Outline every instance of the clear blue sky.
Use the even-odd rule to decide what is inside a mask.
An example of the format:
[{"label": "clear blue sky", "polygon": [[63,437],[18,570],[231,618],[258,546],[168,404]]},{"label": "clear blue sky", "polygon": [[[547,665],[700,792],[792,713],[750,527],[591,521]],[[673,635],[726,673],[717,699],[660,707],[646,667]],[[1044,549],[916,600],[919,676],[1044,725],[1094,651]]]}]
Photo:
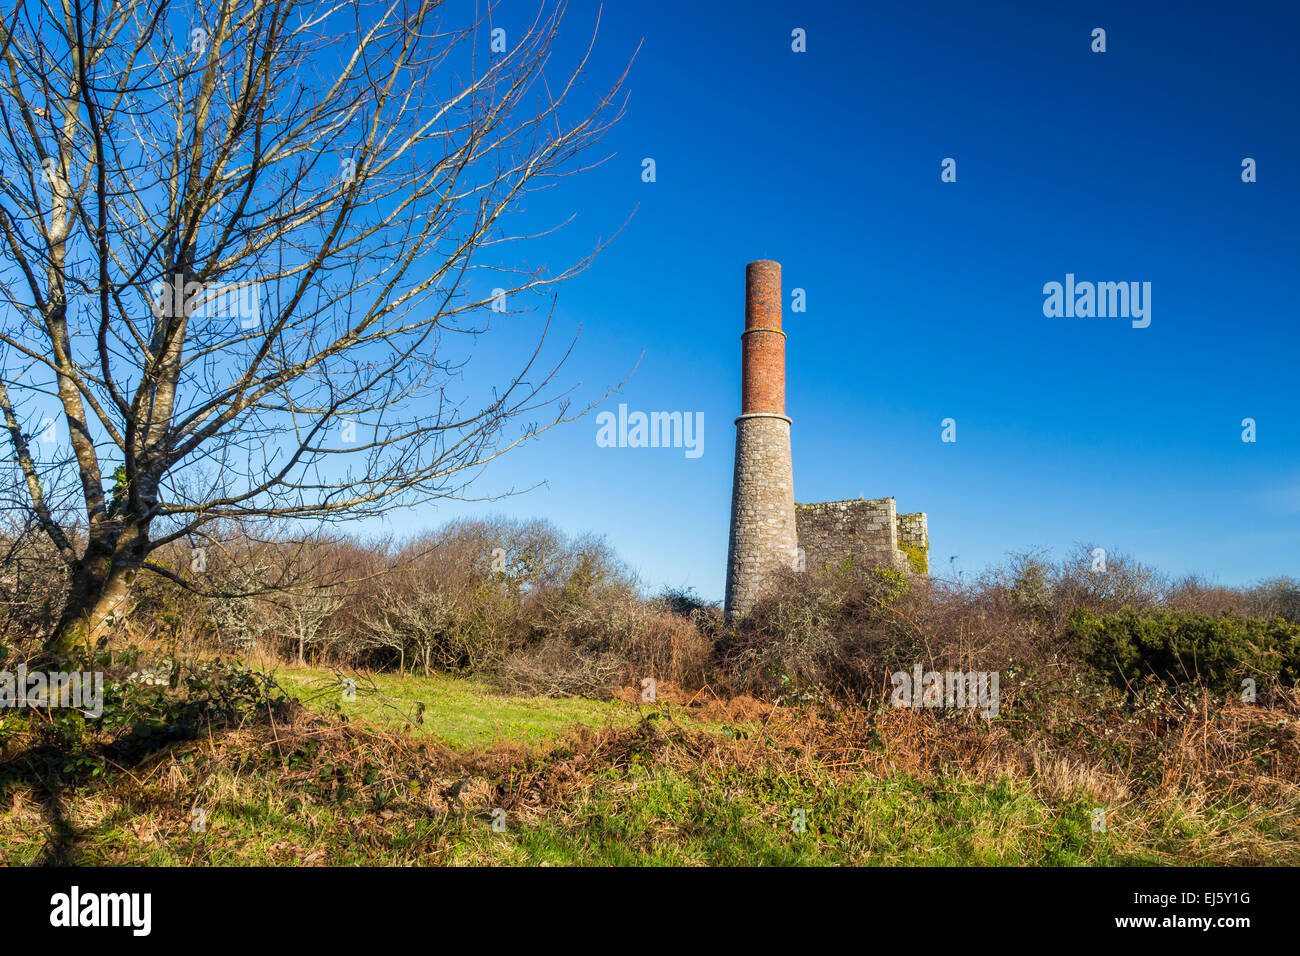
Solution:
[{"label": "clear blue sky", "polygon": [[[724,581],[746,261],[767,257],[784,263],[785,290],[806,289],[807,312],[785,316],[796,501],[895,496],[900,510],[928,512],[934,570],[975,572],[1015,551],[1046,548],[1059,557],[1082,541],[1125,552],[1171,573],[1199,572],[1228,585],[1300,571],[1300,418],[1296,279],[1300,277],[1300,136],[1296,106],[1300,4],[1154,3],[607,3],[589,79],[594,93],[645,40],[629,79],[629,113],[606,141],[613,158],[581,180],[533,203],[530,216],[579,211],[578,220],[533,253],[559,268],[637,213],[590,270],[561,290],[556,316],[561,337],[583,327],[565,378],[592,400],[642,362],[619,396],[490,468],[476,489],[484,495],[545,481],[545,487],[494,505],[439,504],[393,520],[398,531],[487,511],[550,518],[565,530],[602,533],[650,587],[685,586],[720,599]],[[704,412],[704,452],[597,447],[595,414],[622,401],[632,409]],[[1123,318],[1044,318],[1042,286],[1070,272],[1080,280],[1151,282],[1151,327],[1136,330]],[[597,4],[573,0],[557,64],[586,41]],[[503,3],[496,23],[524,28],[533,3]],[[944,157],[957,159],[957,183],[939,181]],[[1241,182],[1242,158],[1257,160],[1258,182]],[[941,420],[957,420],[957,443],[941,443]],[[657,183],[641,182],[642,158],[656,159]],[[1106,29],[1107,52],[1091,53],[1093,27]],[[792,29],[806,30],[807,53],[791,52]],[[1257,442],[1243,443],[1241,420],[1257,421]]]}]

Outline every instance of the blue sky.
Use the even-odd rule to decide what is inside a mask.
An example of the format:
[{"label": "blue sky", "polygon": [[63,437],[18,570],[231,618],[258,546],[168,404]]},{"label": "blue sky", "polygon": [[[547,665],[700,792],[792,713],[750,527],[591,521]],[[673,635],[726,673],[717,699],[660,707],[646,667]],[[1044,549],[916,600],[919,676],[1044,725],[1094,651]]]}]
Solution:
[{"label": "blue sky", "polygon": [[[549,517],[565,530],[601,533],[649,586],[693,587],[706,598],[721,599],[727,543],[745,263],[764,257],[783,263],[796,501],[895,496],[900,511],[927,511],[935,572],[976,572],[1018,550],[1048,549],[1059,558],[1080,542],[1128,553],[1169,573],[1198,572],[1228,585],[1300,571],[1300,433],[1296,381],[1300,140],[1295,103],[1300,6],[1171,3],[661,3],[606,5],[587,81],[594,94],[644,42],[630,73],[628,114],[606,139],[610,161],[532,202],[528,216],[578,219],[529,254],[559,269],[633,218],[591,268],[559,292],[555,335],[582,333],[563,377],[589,402],[639,367],[617,396],[492,466],[475,489],[484,496],[545,481],[544,488],[494,504],[437,503],[391,520],[396,531],[486,512]],[[1042,286],[1069,273],[1081,280],[1151,282],[1151,326],[1139,330],[1122,318],[1045,318]],[[623,402],[633,410],[703,412],[705,452],[597,447],[595,414]],[[595,21],[596,4],[573,0],[555,67],[581,49]],[[503,3],[494,22],[523,30],[535,9],[531,3]],[[486,336],[476,357],[489,371],[510,350]],[[541,321],[521,316],[506,339],[524,341]],[[793,288],[806,289],[807,312],[788,311]],[[957,160],[957,182],[939,181],[944,157]],[[1258,182],[1242,183],[1242,158],[1256,159]],[[942,419],[956,419],[957,442],[941,443]],[[791,51],[792,29],[806,30],[807,53]],[[1091,52],[1093,28],[1106,29],[1106,53]],[[641,181],[643,158],[656,160],[657,182]],[[1242,419],[1256,420],[1257,442],[1242,442]]]}]

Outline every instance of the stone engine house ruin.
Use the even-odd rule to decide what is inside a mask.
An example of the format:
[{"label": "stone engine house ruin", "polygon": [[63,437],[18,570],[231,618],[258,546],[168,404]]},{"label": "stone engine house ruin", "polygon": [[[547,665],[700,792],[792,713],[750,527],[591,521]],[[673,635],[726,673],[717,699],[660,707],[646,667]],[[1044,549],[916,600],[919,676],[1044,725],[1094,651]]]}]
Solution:
[{"label": "stone engine house ruin", "polygon": [[919,573],[928,573],[928,535],[926,514],[898,514],[893,497],[795,504],[790,436],[792,420],[785,414],[785,333],[782,329],[781,264],[762,260],[749,263],[746,269],[745,327],[742,335],[742,408],[736,424],[736,442],[725,607],[728,619],[745,615],[779,568],[816,569],[849,561]]}]

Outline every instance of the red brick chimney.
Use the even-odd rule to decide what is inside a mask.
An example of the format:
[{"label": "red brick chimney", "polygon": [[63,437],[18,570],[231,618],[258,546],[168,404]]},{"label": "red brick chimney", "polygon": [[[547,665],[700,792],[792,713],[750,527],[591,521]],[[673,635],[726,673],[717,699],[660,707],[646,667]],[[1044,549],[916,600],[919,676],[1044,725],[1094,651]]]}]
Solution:
[{"label": "red brick chimney", "polygon": [[742,336],[742,414],[759,413],[785,414],[785,334],[782,330],[781,267],[776,261],[759,260],[748,264],[746,270],[746,296],[745,331]]}]

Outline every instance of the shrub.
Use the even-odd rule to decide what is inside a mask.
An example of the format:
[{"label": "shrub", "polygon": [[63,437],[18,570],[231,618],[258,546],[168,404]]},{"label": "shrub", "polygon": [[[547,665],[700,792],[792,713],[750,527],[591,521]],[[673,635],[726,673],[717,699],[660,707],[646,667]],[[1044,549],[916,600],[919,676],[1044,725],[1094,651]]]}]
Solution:
[{"label": "shrub", "polygon": [[565,640],[554,640],[535,644],[515,652],[499,664],[493,676],[495,684],[510,693],[531,695],[603,697],[628,679],[628,664],[617,655],[609,653],[590,653]]},{"label": "shrub", "polygon": [[1008,567],[993,574],[991,580],[984,582],[992,597],[998,598],[1017,614],[1035,620],[1046,620],[1050,618],[1054,609],[1054,592],[1059,593],[1060,589],[1053,586],[1053,569],[1040,553],[1023,553],[1011,556]]},{"label": "shrub", "polygon": [[898,606],[912,586],[904,573],[887,567],[858,567],[847,565],[802,573],[786,572],[740,623],[736,636],[723,649],[733,691],[776,696],[788,700],[822,699],[826,696],[858,701],[880,689],[886,671],[909,667],[924,651],[922,637]]},{"label": "shrub", "polygon": [[14,535],[0,534],[0,640],[31,638],[49,633],[59,616],[67,586],[67,566],[44,535],[37,533]]},{"label": "shrub", "polygon": [[1127,608],[1114,614],[1100,615],[1083,608],[1071,615],[1068,636],[1085,661],[1121,687],[1151,675],[1171,684],[1201,682],[1215,692],[1238,692],[1243,678],[1294,685],[1300,675],[1300,627],[1278,617],[1270,621],[1231,614],[1213,617],[1193,612]]},{"label": "shrub", "polygon": [[[292,699],[270,676],[253,671],[238,662],[177,658],[169,655],[151,659],[147,666],[139,649],[133,646],[114,654],[102,649],[90,658],[64,662],[70,670],[102,672],[102,713],[90,720],[78,708],[54,706],[0,712],[0,752],[7,758],[0,763],[0,796],[13,783],[39,783],[55,791],[101,776],[109,766],[127,767],[174,741],[199,739],[216,729],[253,724],[287,712]],[[10,664],[0,656],[0,666]]]},{"label": "shrub", "polygon": [[448,589],[432,584],[407,582],[405,587],[385,587],[380,594],[375,612],[365,622],[371,650],[387,649],[396,653],[399,670],[418,662],[426,675],[433,670],[474,673],[491,666],[500,660],[508,649],[506,635],[493,628],[476,613],[470,603],[461,601]]},{"label": "shrub", "polygon": [[1159,602],[1165,582],[1155,571],[1125,554],[1112,550],[1108,552],[1086,544],[1077,546],[1071,556],[1064,561],[1055,575],[1052,588],[1054,606],[1067,614],[1078,608],[1086,608],[1099,613],[1113,612],[1125,607],[1151,607]]},{"label": "shrub", "polygon": [[497,668],[497,682],[512,692],[547,694],[602,694],[645,677],[696,687],[706,683],[713,653],[713,641],[702,634],[694,621],[710,619],[717,609],[703,604],[691,607],[668,596],[660,601],[647,601],[638,594],[631,581],[611,574],[608,568],[596,572],[589,561],[580,561],[566,583],[539,596],[537,614],[526,642]]},{"label": "shrub", "polygon": [[1169,585],[1162,606],[1169,611],[1188,611],[1216,617],[1229,613],[1269,619],[1277,615],[1273,613],[1260,613],[1260,602],[1252,598],[1252,593],[1215,584],[1198,575],[1187,575]]},{"label": "shrub", "polygon": [[1278,578],[1265,581],[1252,591],[1252,595],[1258,607],[1257,616],[1269,618],[1279,616],[1293,624],[1300,624],[1300,580],[1289,578]]}]

